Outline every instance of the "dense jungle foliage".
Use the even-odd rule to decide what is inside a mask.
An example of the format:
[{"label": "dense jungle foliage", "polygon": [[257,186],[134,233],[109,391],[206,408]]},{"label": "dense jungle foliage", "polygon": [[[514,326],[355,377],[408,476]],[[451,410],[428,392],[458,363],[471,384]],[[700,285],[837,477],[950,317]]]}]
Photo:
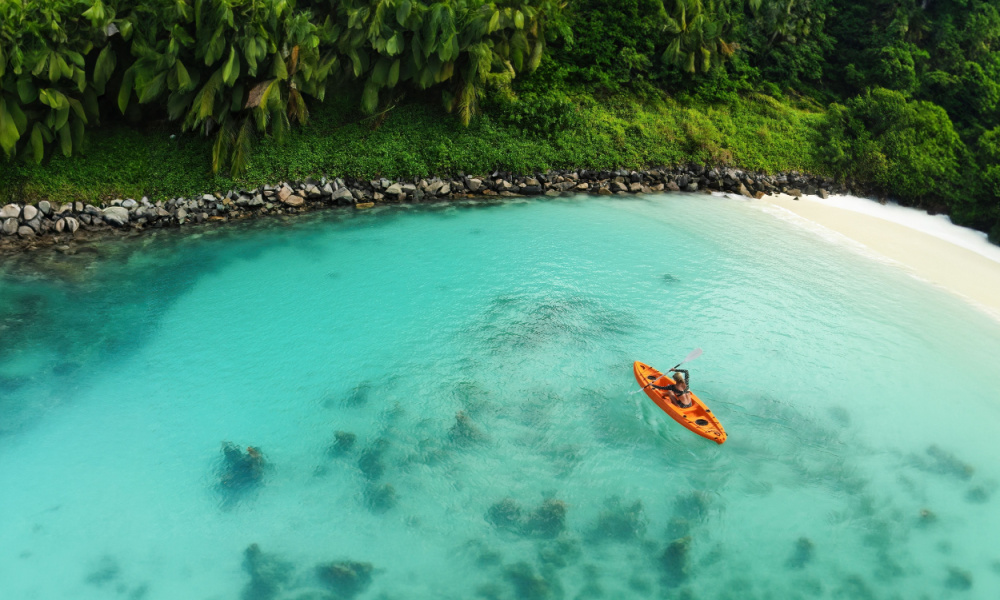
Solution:
[{"label": "dense jungle foliage", "polygon": [[[342,0],[0,0],[0,149],[0,188],[29,196],[179,194],[194,185],[218,187],[273,177],[323,174],[418,175],[437,170],[537,169],[564,166],[639,166],[662,161],[729,163],[756,169],[810,169],[862,184],[909,203],[949,212],[955,221],[1000,234],[1000,8],[990,0],[507,0]],[[109,174],[109,170],[151,170],[154,174]]]}]

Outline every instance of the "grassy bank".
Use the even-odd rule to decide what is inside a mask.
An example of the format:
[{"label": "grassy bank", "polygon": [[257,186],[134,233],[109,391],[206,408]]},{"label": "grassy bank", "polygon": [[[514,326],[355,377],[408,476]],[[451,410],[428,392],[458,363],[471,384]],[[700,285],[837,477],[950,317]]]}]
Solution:
[{"label": "grassy bank", "polygon": [[146,196],[157,199],[248,187],[311,176],[374,177],[410,177],[462,172],[483,173],[498,169],[527,173],[553,168],[632,168],[688,162],[727,163],[754,170],[826,172],[818,157],[820,111],[758,94],[726,105],[682,106],[669,98],[639,99],[625,95],[603,99],[577,93],[541,117],[520,118],[520,102],[488,108],[466,128],[434,102],[410,101],[373,118],[358,113],[356,99],[344,95],[340,101],[314,105],[310,123],[291,132],[281,144],[269,138],[259,139],[247,171],[237,179],[210,174],[211,141],[192,135],[173,135],[177,129],[168,124],[141,126],[118,124],[95,129],[88,135],[84,153],[67,158],[56,155],[39,165],[26,161],[6,163],[0,173],[0,198],[4,201],[70,200],[97,201],[116,198]]}]

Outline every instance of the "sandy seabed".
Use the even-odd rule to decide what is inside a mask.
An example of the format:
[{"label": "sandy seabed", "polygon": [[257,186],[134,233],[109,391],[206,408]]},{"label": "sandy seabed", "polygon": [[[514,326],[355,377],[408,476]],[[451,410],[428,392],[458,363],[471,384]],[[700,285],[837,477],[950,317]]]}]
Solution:
[{"label": "sandy seabed", "polygon": [[898,264],[915,276],[942,287],[966,299],[1000,321],[1000,247],[989,243],[983,233],[955,225],[944,215],[932,216],[923,211],[851,196],[831,196],[825,199],[813,196],[796,198],[781,194],[753,201],[784,210],[850,239],[878,255]]}]

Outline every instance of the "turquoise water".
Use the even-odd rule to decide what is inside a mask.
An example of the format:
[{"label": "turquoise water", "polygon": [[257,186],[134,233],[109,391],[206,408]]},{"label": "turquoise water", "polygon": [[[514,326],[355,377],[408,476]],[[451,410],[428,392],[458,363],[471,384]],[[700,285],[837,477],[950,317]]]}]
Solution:
[{"label": "turquoise water", "polygon": [[[1000,368],[1000,325],[945,292],[741,201],[714,197],[660,196],[641,198],[536,200],[322,213],[294,219],[119,242],[72,256],[9,262],[0,284],[0,585],[2,598],[262,599],[563,598],[995,598],[1000,596]],[[705,354],[691,365],[693,387],[725,425],[730,438],[722,447],[685,431],[636,391],[632,360],[669,368],[698,346]],[[246,486],[224,486],[223,442],[259,447],[267,463]],[[337,431],[355,434],[354,446],[336,449]]]}]

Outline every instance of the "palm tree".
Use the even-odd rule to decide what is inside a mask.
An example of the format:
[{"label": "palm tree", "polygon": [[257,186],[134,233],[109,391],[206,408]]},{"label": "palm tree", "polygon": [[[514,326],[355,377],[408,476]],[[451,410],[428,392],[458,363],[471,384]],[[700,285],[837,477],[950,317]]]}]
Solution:
[{"label": "palm tree", "polygon": [[722,37],[726,24],[720,19],[715,0],[668,0],[669,8],[666,12],[663,30],[671,39],[662,56],[663,60],[690,73],[707,72],[714,66],[719,66],[736,48],[735,44],[728,43]]}]

